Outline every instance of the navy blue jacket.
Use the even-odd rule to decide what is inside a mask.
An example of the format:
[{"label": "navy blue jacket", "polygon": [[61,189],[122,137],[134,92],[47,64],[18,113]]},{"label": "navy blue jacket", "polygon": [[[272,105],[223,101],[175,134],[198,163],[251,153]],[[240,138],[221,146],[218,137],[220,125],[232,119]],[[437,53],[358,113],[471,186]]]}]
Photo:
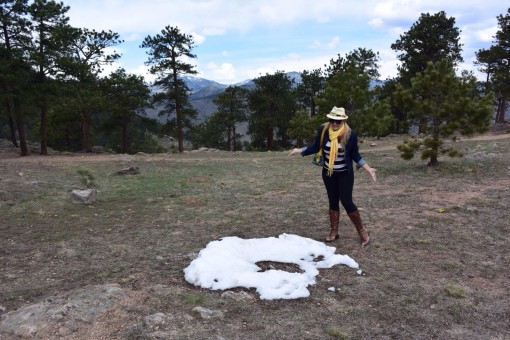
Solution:
[{"label": "navy blue jacket", "polygon": [[[354,130],[351,130],[350,136],[345,146],[345,158],[346,164],[348,171],[353,172],[353,160],[357,165],[357,169],[363,166],[366,162],[359,153],[357,135]],[[319,151],[320,141],[321,136],[324,125],[321,125],[318,130],[315,140],[313,144],[308,146],[301,151],[301,156],[307,156],[315,153]],[[328,128],[324,133],[323,146],[323,150],[329,139]]]}]

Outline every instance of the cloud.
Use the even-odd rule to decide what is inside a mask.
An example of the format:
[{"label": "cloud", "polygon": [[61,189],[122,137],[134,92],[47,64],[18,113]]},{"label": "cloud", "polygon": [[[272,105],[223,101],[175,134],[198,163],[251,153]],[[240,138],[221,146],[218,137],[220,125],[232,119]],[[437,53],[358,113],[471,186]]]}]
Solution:
[{"label": "cloud", "polygon": [[[387,49],[419,19],[421,13],[436,13],[442,10],[456,18],[456,26],[461,27],[464,59],[469,60],[477,49],[490,47],[497,23],[496,16],[507,12],[508,5],[499,1],[463,0],[460,4],[454,0],[322,0],[311,4],[309,0],[265,0],[251,1],[229,0],[190,0],[183,2],[156,0],[136,1],[100,0],[67,0],[72,25],[100,30],[111,30],[120,34],[128,46],[120,61],[126,69],[137,69],[147,58],[142,49],[138,48],[143,37],[160,33],[166,25],[178,27],[182,33],[193,34],[195,42],[199,47],[196,62],[206,65],[216,65],[214,72],[206,67],[200,70],[204,75],[216,74],[223,80],[231,79],[235,75],[239,81],[284,69],[296,71],[309,70],[322,67],[338,54],[344,54],[361,47],[379,51]],[[381,63],[385,69],[381,74],[389,74],[394,67],[395,56],[385,58]]]},{"label": "cloud", "polygon": [[201,35],[197,33],[193,32],[191,34],[193,38],[194,43],[198,45],[202,44],[206,40],[205,36]]},{"label": "cloud", "polygon": [[316,40],[312,42],[308,47],[312,49],[316,49],[321,47],[322,46],[320,42],[317,40]]},{"label": "cloud", "polygon": [[490,27],[483,29],[482,29],[475,31],[474,36],[480,40],[480,41],[487,42],[491,42],[493,41],[497,31],[498,31],[498,27],[496,26],[492,26],[494,27]]},{"label": "cloud", "polygon": [[336,36],[332,38],[333,39],[324,46],[329,49],[335,49],[338,45],[340,41],[340,38],[337,36]]},{"label": "cloud", "polygon": [[308,46],[309,49],[318,49],[322,48],[325,49],[329,49],[329,50],[337,48],[340,42],[340,38],[338,36],[334,36],[330,41],[323,44],[319,40],[315,40],[310,44]]},{"label": "cloud", "polygon": [[204,35],[209,36],[224,35],[226,32],[225,28],[209,27],[205,28],[202,31]]},{"label": "cloud", "polygon": [[379,27],[383,26],[383,22],[384,23],[382,19],[380,18],[375,18],[369,21],[369,25],[373,27]]},{"label": "cloud", "polygon": [[217,64],[213,62],[207,63],[206,69],[202,72],[199,71],[202,77],[209,79],[213,79],[221,83],[230,83],[236,80],[236,72],[234,67],[232,64],[228,63]]}]

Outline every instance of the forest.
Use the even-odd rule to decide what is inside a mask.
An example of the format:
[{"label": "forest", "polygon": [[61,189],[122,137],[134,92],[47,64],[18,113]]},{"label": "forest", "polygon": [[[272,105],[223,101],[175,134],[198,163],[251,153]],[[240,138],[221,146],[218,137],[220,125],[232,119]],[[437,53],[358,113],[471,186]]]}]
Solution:
[{"label": "forest", "polygon": [[[367,47],[360,47],[344,55],[336,54],[324,68],[300,71],[301,82],[297,84],[282,71],[264,75],[253,80],[255,87],[230,86],[213,99],[218,110],[201,122],[196,121],[197,112],[189,103],[190,90],[181,77],[196,75],[195,65],[188,62],[200,57],[193,53],[193,37],[168,24],[159,34],[145,37],[140,47],[147,50],[147,64],[156,80],[149,84],[140,76],[129,74],[121,68],[105,76],[101,69],[122,57],[114,50],[124,42],[116,32],[71,27],[68,15],[69,7],[60,2],[44,0],[5,0],[1,2],[0,69],[0,139],[10,140],[23,157],[31,154],[26,141],[40,142],[40,155],[48,155],[48,147],[58,151],[91,152],[93,146],[98,145],[118,153],[161,152],[156,136],[173,136],[178,142],[175,152],[184,152],[184,141],[189,141],[193,147],[207,147],[233,151],[244,150],[256,151],[281,150],[311,142],[323,117],[318,114],[334,106],[343,106],[349,115],[349,123],[363,136],[381,137],[390,134],[408,134],[413,128],[426,137],[399,145],[402,158],[411,159],[417,152],[432,165],[437,165],[437,158],[443,154],[455,156],[455,152],[444,145],[445,138],[484,132],[490,124],[503,122],[510,93],[510,10],[498,16],[498,30],[490,47],[476,51],[476,66],[486,77],[481,81],[469,72],[456,73],[456,66],[463,61],[461,54],[460,32],[454,17],[448,17],[445,12],[422,13],[415,23],[391,45],[400,63],[397,77],[381,81],[379,71],[379,53]],[[164,123],[148,117],[146,112],[149,108],[157,110]],[[250,139],[242,142],[241,125]]]}]

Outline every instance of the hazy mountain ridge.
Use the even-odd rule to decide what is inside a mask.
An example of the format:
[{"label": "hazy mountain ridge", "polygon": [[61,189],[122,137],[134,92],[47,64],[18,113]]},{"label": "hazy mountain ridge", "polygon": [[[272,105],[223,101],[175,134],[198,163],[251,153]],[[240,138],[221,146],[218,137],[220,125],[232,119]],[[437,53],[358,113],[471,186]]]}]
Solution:
[{"label": "hazy mountain ridge", "polygon": [[[213,102],[213,100],[216,96],[224,91],[228,86],[236,86],[248,88],[250,90],[255,88],[255,84],[253,80],[247,80],[230,85],[221,84],[217,82],[198,77],[186,76],[183,79],[192,92],[190,96],[190,103],[198,111],[197,119],[200,123],[207,117],[216,111],[216,106]],[[295,81],[295,85],[301,82],[301,75],[297,72],[287,72],[287,76]]]},{"label": "hazy mountain ridge", "polygon": [[[189,96],[190,104],[198,111],[197,118],[197,122],[203,122],[207,117],[216,112],[216,106],[213,102],[214,98],[225,90],[228,86],[238,86],[247,88],[251,90],[255,88],[255,84],[252,79],[229,85],[223,84],[203,78],[192,76],[183,76],[182,78],[191,91],[190,98]],[[294,80],[294,86],[295,86],[301,83],[301,76],[299,72],[287,72],[286,74],[290,79]],[[146,112],[149,117],[154,118],[162,122],[166,122],[166,117],[161,117],[157,116],[158,108],[146,110]],[[370,87],[372,88],[377,85],[381,85],[385,82],[377,80],[371,82]]]}]

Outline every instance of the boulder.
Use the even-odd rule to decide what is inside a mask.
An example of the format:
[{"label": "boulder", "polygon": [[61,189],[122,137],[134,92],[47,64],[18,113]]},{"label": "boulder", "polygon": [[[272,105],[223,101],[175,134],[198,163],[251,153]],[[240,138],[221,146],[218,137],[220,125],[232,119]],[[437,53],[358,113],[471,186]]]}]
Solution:
[{"label": "boulder", "polygon": [[123,169],[116,172],[117,175],[135,175],[140,173],[140,171],[138,167],[130,167]]},{"label": "boulder", "polygon": [[97,190],[95,189],[87,189],[85,190],[72,190],[71,194],[71,198],[74,203],[80,203],[87,204],[87,205],[92,203],[95,201],[97,194]]}]

